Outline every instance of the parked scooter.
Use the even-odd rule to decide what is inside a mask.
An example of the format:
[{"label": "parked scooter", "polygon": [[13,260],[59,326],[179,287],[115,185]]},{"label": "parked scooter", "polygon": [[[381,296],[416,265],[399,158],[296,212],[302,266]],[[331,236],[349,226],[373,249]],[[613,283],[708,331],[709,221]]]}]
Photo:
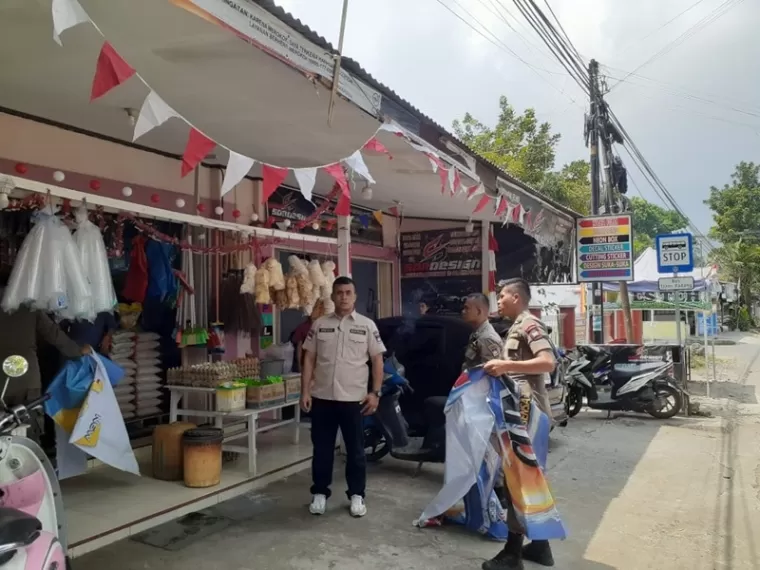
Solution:
[{"label": "parked scooter", "polygon": [[[401,410],[399,401],[402,394],[412,389],[404,375],[404,366],[392,355],[384,361],[385,378],[381,390],[380,402],[376,414],[365,417],[364,430],[367,461],[377,462],[388,454],[397,459],[416,462],[420,466],[424,463],[443,463],[445,459],[445,429],[429,429],[425,437],[409,438],[409,426]],[[443,414],[442,407],[439,413]]]},{"label": "parked scooter", "polygon": [[637,361],[629,361],[629,357],[635,354],[638,348],[631,345],[623,345],[612,348],[595,345],[582,345],[577,348],[579,355],[567,366],[566,377],[569,386],[568,403],[568,414],[572,417],[581,411],[584,396],[590,409],[613,411],[631,411],[645,413],[659,419],[668,419],[679,413],[683,404],[683,395],[671,375],[672,363]]},{"label": "parked scooter", "polygon": [[55,472],[47,457],[39,446],[25,435],[25,428],[30,422],[32,412],[42,408],[47,396],[9,410],[4,403],[4,397],[9,383],[24,375],[28,369],[28,363],[22,356],[10,356],[2,364],[3,371],[7,378],[0,399],[2,406],[0,413],[0,566],[5,570],[58,570],[71,569],[66,555],[67,549],[61,492]]}]

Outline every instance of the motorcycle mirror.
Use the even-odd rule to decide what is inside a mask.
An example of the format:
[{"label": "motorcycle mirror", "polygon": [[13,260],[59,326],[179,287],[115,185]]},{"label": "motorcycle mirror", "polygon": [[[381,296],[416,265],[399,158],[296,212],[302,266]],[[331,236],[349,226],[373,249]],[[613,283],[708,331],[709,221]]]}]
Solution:
[{"label": "motorcycle mirror", "polygon": [[2,366],[4,374],[10,378],[17,378],[26,374],[29,367],[28,361],[22,356],[16,355],[12,355],[5,359]]}]

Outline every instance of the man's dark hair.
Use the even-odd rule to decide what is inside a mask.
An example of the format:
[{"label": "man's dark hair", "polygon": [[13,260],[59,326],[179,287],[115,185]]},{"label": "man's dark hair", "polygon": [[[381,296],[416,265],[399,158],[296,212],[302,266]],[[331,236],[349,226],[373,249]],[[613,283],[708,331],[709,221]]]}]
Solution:
[{"label": "man's dark hair", "polygon": [[504,280],[499,283],[499,289],[500,291],[505,288],[515,288],[523,299],[524,301],[529,302],[531,298],[530,284],[524,279],[520,278],[512,278]]},{"label": "man's dark hair", "polygon": [[488,298],[482,293],[473,293],[467,296],[467,300],[473,301],[478,305],[485,310],[487,314],[490,310],[490,303]]},{"label": "man's dark hair", "polygon": [[345,276],[339,276],[333,283],[333,293],[337,287],[340,286],[351,285],[356,289],[354,280],[349,277]]}]

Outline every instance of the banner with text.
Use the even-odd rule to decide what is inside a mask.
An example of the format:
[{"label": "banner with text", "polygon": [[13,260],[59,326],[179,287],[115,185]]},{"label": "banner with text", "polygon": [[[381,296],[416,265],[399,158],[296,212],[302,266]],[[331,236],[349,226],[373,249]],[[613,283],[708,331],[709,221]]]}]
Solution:
[{"label": "banner with text", "polygon": [[467,232],[461,229],[436,230],[401,234],[401,278],[434,278],[480,276],[483,270],[481,240],[480,232]]}]

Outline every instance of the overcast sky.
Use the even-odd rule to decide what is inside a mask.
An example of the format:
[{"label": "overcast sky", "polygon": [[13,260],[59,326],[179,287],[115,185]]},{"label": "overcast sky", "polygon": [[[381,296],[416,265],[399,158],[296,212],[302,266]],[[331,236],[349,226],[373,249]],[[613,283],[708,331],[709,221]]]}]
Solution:
[{"label": "overcast sky", "polygon": [[[735,164],[742,160],[760,161],[760,40],[757,36],[760,3],[746,0],[548,0],[584,59],[595,57],[606,69],[611,86],[677,39],[677,45],[637,71],[607,96],[608,102],[675,199],[700,230],[707,231],[711,224],[710,211],[702,203],[711,186],[728,182]],[[557,165],[588,155],[582,139],[583,112],[587,104],[582,92],[552,58],[509,0],[349,0],[344,53],[359,62],[367,71],[445,127],[468,111],[484,122],[493,125],[497,116],[499,95],[505,95],[518,110],[533,106],[542,120],[549,121],[562,136]],[[275,0],[278,4],[337,46],[342,0]],[[645,198],[664,205],[634,166],[627,160],[631,176]],[[494,42],[489,42],[445,8],[444,3]],[[498,8],[512,28],[495,14]],[[489,29],[485,32],[476,19]],[[631,184],[631,195],[638,195]]]}]

